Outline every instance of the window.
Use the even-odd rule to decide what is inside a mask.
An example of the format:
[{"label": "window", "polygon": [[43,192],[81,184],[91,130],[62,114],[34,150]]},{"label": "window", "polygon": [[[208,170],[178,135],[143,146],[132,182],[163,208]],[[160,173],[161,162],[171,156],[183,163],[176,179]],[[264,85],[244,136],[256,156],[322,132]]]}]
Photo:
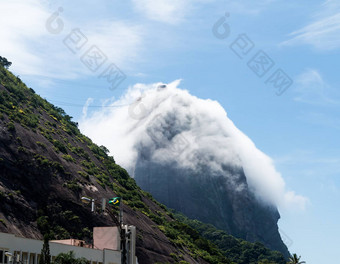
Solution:
[{"label": "window", "polygon": [[23,264],[28,264],[28,253],[27,252],[23,252],[22,255],[22,259],[21,260]]},{"label": "window", "polygon": [[6,255],[5,254],[6,251],[8,251],[8,249],[0,248],[0,264],[6,264],[8,261],[8,259]]},{"label": "window", "polygon": [[35,261],[35,254],[34,253],[30,253],[29,264],[36,264]]}]

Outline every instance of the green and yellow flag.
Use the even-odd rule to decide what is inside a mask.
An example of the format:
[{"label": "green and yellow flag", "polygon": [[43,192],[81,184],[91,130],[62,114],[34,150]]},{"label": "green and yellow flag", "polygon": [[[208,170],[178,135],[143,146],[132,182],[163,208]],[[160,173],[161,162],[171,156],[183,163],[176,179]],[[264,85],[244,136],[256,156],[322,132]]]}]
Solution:
[{"label": "green and yellow flag", "polygon": [[121,198],[119,197],[115,197],[109,200],[109,204],[116,205],[120,205]]}]

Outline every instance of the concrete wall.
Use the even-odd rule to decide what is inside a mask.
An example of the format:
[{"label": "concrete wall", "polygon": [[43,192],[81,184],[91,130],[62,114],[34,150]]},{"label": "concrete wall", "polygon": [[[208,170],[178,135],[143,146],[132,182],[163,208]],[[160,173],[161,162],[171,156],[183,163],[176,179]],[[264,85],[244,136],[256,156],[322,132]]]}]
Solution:
[{"label": "concrete wall", "polygon": [[94,227],[93,230],[93,240],[94,248],[103,250],[104,249],[120,250],[120,235],[118,227],[114,226],[115,227]]},{"label": "concrete wall", "polygon": [[[14,255],[19,255],[21,260],[23,264],[38,264],[38,259],[40,255],[43,244],[43,242],[39,240],[23,238],[10,234],[0,232],[0,263],[10,263],[8,258],[4,256],[4,252],[8,251]],[[109,249],[101,250],[67,245],[53,242],[49,242],[50,250],[52,258],[53,259],[60,253],[66,253],[70,251],[74,252],[77,258],[83,257],[91,261],[91,264],[117,264],[121,263],[121,256],[120,251],[108,250]]]},{"label": "concrete wall", "polygon": [[72,239],[65,239],[63,240],[52,240],[49,242],[55,243],[53,242],[57,243],[69,245],[81,247],[85,247],[92,248],[92,246],[91,245],[87,245],[84,240]]}]

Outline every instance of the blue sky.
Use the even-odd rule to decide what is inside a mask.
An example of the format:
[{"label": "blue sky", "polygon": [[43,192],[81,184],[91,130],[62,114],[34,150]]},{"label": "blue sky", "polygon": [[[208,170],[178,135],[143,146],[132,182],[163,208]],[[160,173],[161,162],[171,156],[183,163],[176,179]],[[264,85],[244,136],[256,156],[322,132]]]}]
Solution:
[{"label": "blue sky", "polygon": [[[308,198],[305,209],[281,208],[280,228],[290,242],[289,251],[299,253],[307,263],[335,263],[337,259],[337,249],[340,243],[339,210],[338,203],[340,196],[340,143],[339,139],[340,121],[340,77],[337,66],[340,55],[340,5],[339,1],[245,0],[236,1],[195,0],[141,0],[119,1],[114,0],[86,1],[42,1],[34,0],[10,1],[0,0],[0,53],[14,63],[11,69],[39,94],[64,109],[77,120],[81,120],[83,107],[88,99],[92,98],[89,110],[98,110],[103,103],[116,99],[130,86],[139,83],[171,82],[182,78],[181,86],[195,96],[219,101],[237,127],[252,139],[257,147],[273,159],[277,170],[282,174],[288,189]],[[106,59],[101,67],[94,72],[82,62],[81,56],[93,46],[100,50]],[[273,66],[261,78],[247,64],[260,51],[264,52]],[[105,79],[99,77],[113,62],[126,77],[114,90]],[[267,81],[278,69],[282,69],[293,83],[279,96],[280,91]],[[76,41],[75,35],[70,35],[73,29],[78,29],[88,41],[74,53],[64,42]],[[214,25],[222,19],[229,32],[219,38],[213,32]],[[62,10],[56,19],[50,18],[61,6]],[[218,32],[223,34],[223,27]]]}]

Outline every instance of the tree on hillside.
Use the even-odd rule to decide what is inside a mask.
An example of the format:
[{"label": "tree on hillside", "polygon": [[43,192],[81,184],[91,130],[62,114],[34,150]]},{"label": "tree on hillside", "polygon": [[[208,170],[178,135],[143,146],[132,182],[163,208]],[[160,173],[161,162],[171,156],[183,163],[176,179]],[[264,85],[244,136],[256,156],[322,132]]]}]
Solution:
[{"label": "tree on hillside", "polygon": [[41,251],[40,259],[39,260],[39,264],[50,264],[51,262],[51,258],[49,246],[49,235],[47,234],[44,235],[44,240],[43,247]]},{"label": "tree on hillside", "polygon": [[294,253],[289,259],[289,260],[288,264],[302,264],[307,262],[304,261],[300,261],[301,257],[300,255],[298,258],[297,254]]},{"label": "tree on hillside", "polygon": [[264,259],[260,261],[256,264],[275,264],[275,262],[270,261],[266,259]]},{"label": "tree on hillside", "polygon": [[102,144],[99,148],[103,150],[105,153],[105,154],[109,154],[109,150],[104,146]]},{"label": "tree on hillside", "polygon": [[12,63],[8,61],[5,57],[1,57],[0,55],[0,64],[7,69],[12,65]]}]

